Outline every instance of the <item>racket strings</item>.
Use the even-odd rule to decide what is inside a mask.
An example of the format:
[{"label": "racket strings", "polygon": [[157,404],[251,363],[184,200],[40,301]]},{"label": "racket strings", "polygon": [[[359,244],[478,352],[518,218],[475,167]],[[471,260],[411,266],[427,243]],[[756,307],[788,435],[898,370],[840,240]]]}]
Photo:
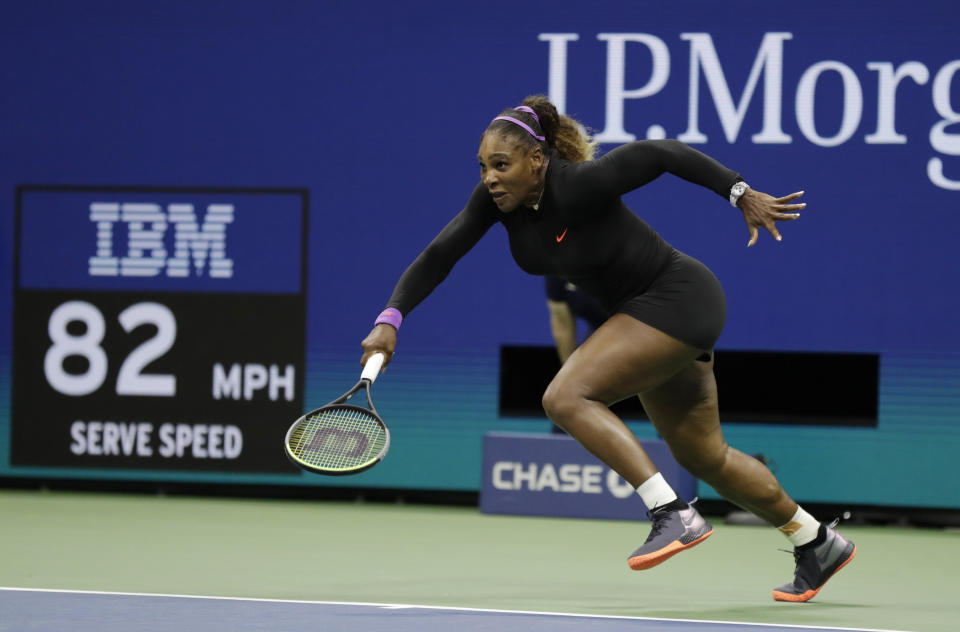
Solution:
[{"label": "racket strings", "polygon": [[331,407],[308,416],[294,429],[289,439],[289,448],[294,456],[313,467],[330,470],[350,470],[365,464],[382,452],[387,440],[386,431],[379,420],[370,413],[354,407]]}]

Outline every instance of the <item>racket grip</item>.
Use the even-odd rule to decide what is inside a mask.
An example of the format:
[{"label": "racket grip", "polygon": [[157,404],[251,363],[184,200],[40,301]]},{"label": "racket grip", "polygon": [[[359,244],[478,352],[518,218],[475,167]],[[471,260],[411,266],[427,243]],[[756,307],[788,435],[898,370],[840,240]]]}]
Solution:
[{"label": "racket grip", "polygon": [[361,375],[361,379],[366,379],[373,383],[379,374],[384,362],[385,358],[384,354],[379,352],[368,358]]}]

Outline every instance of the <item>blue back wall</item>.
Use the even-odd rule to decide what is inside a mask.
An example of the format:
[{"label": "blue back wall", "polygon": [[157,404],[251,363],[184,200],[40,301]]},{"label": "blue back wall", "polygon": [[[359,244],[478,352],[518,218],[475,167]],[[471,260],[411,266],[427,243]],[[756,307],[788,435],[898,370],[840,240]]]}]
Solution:
[{"label": "blue back wall", "polygon": [[[667,176],[628,196],[626,202],[673,245],[707,263],[725,286],[730,311],[719,349],[877,353],[881,359],[879,427],[864,429],[730,425],[727,439],[740,448],[772,455],[789,492],[802,500],[960,507],[960,492],[944,484],[960,475],[960,349],[955,242],[960,229],[960,56],[955,3],[889,1],[850,6],[819,0],[799,6],[754,2],[602,2],[371,3],[262,1],[136,3],[99,1],[7,3],[0,11],[0,296],[0,475],[323,484],[470,490],[480,488],[480,438],[485,430],[546,430],[546,423],[497,416],[498,348],[504,344],[550,344],[541,280],[521,273],[511,260],[502,228],[495,226],[434,294],[405,320],[395,362],[376,386],[377,404],[393,428],[395,444],[386,462],[358,478],[340,481],[297,475],[168,472],[128,469],[18,467],[10,463],[9,444],[16,186],[25,185],[284,188],[309,190],[305,407],[320,405],[350,385],[358,370],[359,346],[402,271],[465,202],[479,175],[475,155],[480,135],[492,115],[534,93],[546,93],[605,140],[603,152],[633,137],[679,137],[741,173],[752,186],[778,196],[805,189],[808,207],[800,220],[782,227],[782,244],[764,234],[752,249],[740,214],[711,192]],[[92,229],[86,256],[49,251],[52,266],[84,266],[97,247]],[[907,453],[924,455],[922,463],[905,465]]]}]

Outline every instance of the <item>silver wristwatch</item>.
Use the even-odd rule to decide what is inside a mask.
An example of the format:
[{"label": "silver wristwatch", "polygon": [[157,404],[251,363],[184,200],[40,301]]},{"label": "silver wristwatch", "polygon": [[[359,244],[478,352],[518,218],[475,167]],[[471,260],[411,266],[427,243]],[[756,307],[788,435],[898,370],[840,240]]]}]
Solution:
[{"label": "silver wristwatch", "polygon": [[729,198],[730,204],[735,207],[738,205],[739,200],[749,187],[747,183],[743,181],[737,181],[731,188]]}]

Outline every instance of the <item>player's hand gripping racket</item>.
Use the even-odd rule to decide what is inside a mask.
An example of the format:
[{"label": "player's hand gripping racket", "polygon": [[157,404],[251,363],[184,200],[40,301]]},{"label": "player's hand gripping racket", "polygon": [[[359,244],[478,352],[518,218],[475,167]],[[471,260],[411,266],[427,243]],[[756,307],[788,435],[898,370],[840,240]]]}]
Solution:
[{"label": "player's hand gripping racket", "polygon": [[[328,475],[346,475],[359,473],[371,468],[384,458],[389,448],[390,440],[389,431],[377,412],[371,400],[370,387],[377,377],[384,362],[384,354],[376,353],[366,362],[359,381],[348,391],[325,406],[307,413],[293,423],[286,435],[284,448],[288,458],[296,465],[308,471]],[[367,408],[345,403],[361,389],[366,391]]]}]

